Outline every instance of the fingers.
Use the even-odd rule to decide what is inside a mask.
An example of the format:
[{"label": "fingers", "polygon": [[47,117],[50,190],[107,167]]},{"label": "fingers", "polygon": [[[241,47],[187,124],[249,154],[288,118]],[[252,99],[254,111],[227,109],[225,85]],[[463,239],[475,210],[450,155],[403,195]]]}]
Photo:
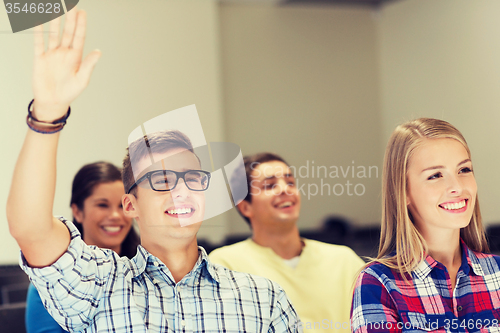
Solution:
[{"label": "fingers", "polygon": [[90,54],[87,55],[81,64],[79,70],[77,74],[80,78],[82,80],[87,84],[89,83],[90,77],[95,66],[101,56],[101,51],[97,50],[93,50]]},{"label": "fingers", "polygon": [[61,42],[61,46],[64,47],[70,47],[73,40],[76,24],[78,9],[74,8],[66,14],[65,24],[62,38]]},{"label": "fingers", "polygon": [[76,23],[76,27],[73,39],[73,48],[83,54],[83,48],[85,40],[86,32],[86,13],[83,11],[79,11],[77,14]]},{"label": "fingers", "polygon": [[49,37],[48,50],[51,50],[56,48],[59,44],[59,38],[60,22],[61,18],[59,17],[49,22]]},{"label": "fingers", "polygon": [[34,48],[35,56],[39,56],[43,54],[44,52],[44,45],[43,30],[43,26],[42,24],[40,25],[35,27],[34,30]]}]

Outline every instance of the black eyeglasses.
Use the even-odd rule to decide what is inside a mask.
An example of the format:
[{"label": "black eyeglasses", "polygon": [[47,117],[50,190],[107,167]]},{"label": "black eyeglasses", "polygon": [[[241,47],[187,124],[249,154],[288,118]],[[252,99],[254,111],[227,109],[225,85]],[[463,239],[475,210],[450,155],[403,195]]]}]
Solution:
[{"label": "black eyeglasses", "polygon": [[204,191],[208,188],[211,175],[210,172],[199,170],[190,170],[183,172],[179,172],[171,170],[154,170],[156,171],[151,171],[145,174],[134,183],[127,192],[128,195],[132,189],[147,178],[149,181],[151,188],[155,191],[169,191],[175,188],[179,179],[183,179],[187,188],[193,191]]}]

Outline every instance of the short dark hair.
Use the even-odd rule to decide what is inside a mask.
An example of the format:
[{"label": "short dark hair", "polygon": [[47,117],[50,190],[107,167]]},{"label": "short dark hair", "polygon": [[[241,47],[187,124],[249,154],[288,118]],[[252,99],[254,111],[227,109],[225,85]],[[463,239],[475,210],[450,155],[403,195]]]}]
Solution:
[{"label": "short dark hair", "polygon": [[[276,154],[268,152],[264,152],[246,156],[243,159],[244,163],[246,178],[246,184],[248,191],[247,196],[243,199],[250,203],[251,201],[251,175],[253,171],[258,165],[269,162],[276,161],[282,162],[288,166],[290,165],[280,156]],[[251,228],[251,224],[249,219],[241,213],[239,209],[237,208],[238,213],[240,214]]]},{"label": "short dark hair", "polygon": [[[73,180],[72,187],[72,193],[70,202],[70,206],[74,204],[78,207],[78,209],[83,211],[84,207],[84,201],[90,196],[91,196],[96,186],[104,183],[108,183],[122,180],[120,169],[111,163],[101,161],[85,165],[78,171]],[[140,239],[133,226],[132,227],[121,245],[121,251],[120,255],[131,258],[136,255],[137,247],[140,243]],[[82,224],[76,221],[75,217],[73,217],[73,222],[83,236],[83,228]]]},{"label": "short dark hair", "polygon": [[[138,163],[143,158],[153,153],[164,153],[169,150],[179,148],[183,148],[193,153],[194,153],[192,144],[188,136],[177,130],[169,130],[167,131],[161,131],[152,133],[136,140],[129,145],[126,155],[123,161],[122,177],[125,189],[127,192],[135,182],[135,180],[132,165]],[[137,197],[137,186],[130,193]]]}]

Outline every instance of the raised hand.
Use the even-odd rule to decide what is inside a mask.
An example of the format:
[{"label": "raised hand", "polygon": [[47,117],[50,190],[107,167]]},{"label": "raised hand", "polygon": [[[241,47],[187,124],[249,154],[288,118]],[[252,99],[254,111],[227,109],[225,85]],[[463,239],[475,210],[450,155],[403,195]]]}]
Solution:
[{"label": "raised hand", "polygon": [[87,86],[94,67],[101,55],[100,51],[94,50],[82,60],[84,43],[86,34],[86,12],[74,8],[66,14],[66,21],[62,37],[60,39],[60,18],[51,21],[49,25],[51,31],[47,50],[45,50],[42,25],[35,28],[35,52],[33,77],[34,107],[34,113],[37,119],[44,121],[52,121],[64,116],[70,104]]},{"label": "raised hand", "polygon": [[[7,205],[7,217],[10,232],[18,243],[26,259],[31,265],[40,267],[50,265],[66,251],[70,240],[68,229],[59,221],[53,217],[52,209],[54,201],[56,174],[57,149],[59,137],[58,132],[39,132],[29,129],[26,134],[25,140],[15,167]],[[72,9],[66,16],[66,22],[62,38],[59,33],[60,19],[50,22],[50,35],[47,50],[44,45],[43,30],[42,26],[36,27],[34,71],[33,78],[34,104],[33,115],[41,122],[51,122],[62,117],[66,114],[69,104],[86,88],[94,67],[100,56],[100,51],[92,51],[82,62],[82,55],[86,31],[86,17],[85,12]],[[26,203],[30,204],[26,210]]]}]

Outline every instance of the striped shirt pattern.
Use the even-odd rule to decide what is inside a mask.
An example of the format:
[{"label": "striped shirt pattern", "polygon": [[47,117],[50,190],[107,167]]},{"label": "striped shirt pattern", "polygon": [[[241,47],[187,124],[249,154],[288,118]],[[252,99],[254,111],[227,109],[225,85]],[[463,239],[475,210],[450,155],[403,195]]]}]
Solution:
[{"label": "striped shirt pattern", "polygon": [[356,283],[351,312],[352,331],[357,333],[366,332],[420,332],[424,331],[441,332],[500,332],[500,285],[499,256],[475,252],[469,249],[462,240],[462,263],[457,275],[456,287],[452,288],[450,278],[446,267],[429,256],[417,266],[410,276],[406,275],[409,282],[405,282],[400,274],[379,263],[370,264],[362,271]]},{"label": "striped shirt pattern", "polygon": [[68,331],[100,332],[301,332],[298,317],[281,287],[267,279],[229,270],[221,266],[211,264],[203,248],[199,248],[199,258],[193,269],[180,281],[176,283],[167,267],[157,258],[139,245],[137,255],[132,259],[118,256],[115,252],[86,245],[82,240],[78,231],[71,222],[61,219],[71,232],[71,241],[67,251],[53,265],[42,268],[31,268],[21,254],[21,265],[38,290],[46,308],[56,321]]}]

